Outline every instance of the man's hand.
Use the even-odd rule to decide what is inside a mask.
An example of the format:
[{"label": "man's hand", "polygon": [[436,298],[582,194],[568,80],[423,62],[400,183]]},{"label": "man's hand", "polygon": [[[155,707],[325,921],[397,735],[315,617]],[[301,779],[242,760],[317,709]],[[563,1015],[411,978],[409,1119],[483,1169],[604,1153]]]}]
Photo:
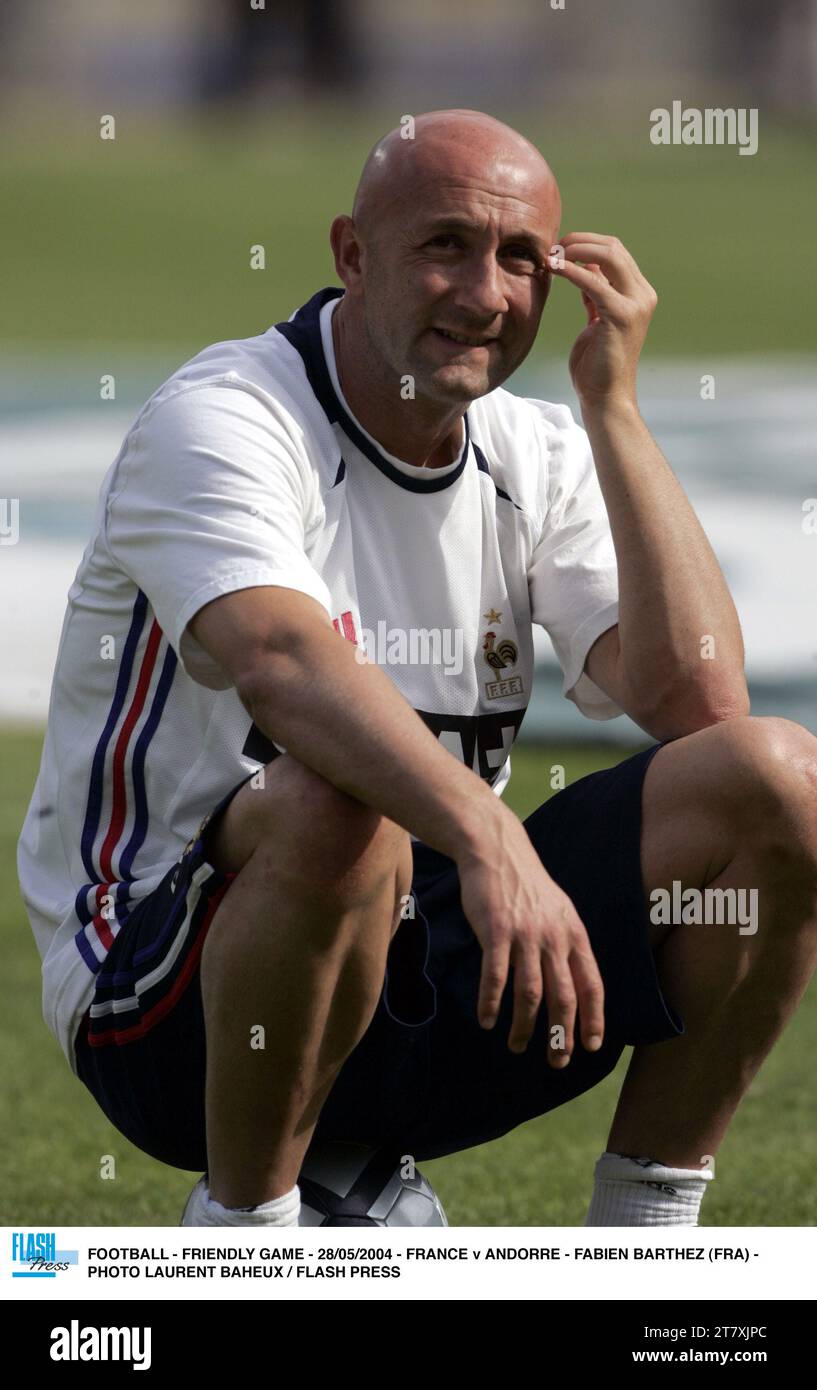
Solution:
[{"label": "man's hand", "polygon": [[492,849],[458,857],[462,908],[483,950],[478,1015],[482,1027],[494,1027],[507,980],[509,966],[513,966],[514,1013],[508,1044],[511,1051],[523,1052],[532,1036],[543,995],[546,1001],[550,1034],[547,1060],[556,1068],[568,1065],[574,1046],[574,1030],[577,1005],[580,1013],[582,1043],[588,1051],[598,1051],[604,1036],[604,988],[585,928],[568,897],[548,875],[520,820],[499,803],[500,831],[484,837]]},{"label": "man's hand", "polygon": [[578,336],[570,354],[569,367],[575,390],[583,406],[595,404],[635,405],[637,363],[657,301],[656,292],[641,273],[632,256],[617,238],[590,232],[574,232],[563,236],[555,253],[548,257],[548,266],[555,274],[577,286],[581,293],[588,319],[587,325]]}]

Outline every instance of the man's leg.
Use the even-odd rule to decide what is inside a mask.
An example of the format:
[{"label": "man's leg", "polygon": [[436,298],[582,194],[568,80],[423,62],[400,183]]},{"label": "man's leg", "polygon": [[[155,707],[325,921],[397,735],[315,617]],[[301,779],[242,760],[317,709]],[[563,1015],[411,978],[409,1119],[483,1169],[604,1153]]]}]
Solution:
[{"label": "man's leg", "polygon": [[[264,788],[246,784],[236,795],[208,838],[207,859],[216,869],[238,873],[213,918],[202,953],[201,982],[207,1045],[206,1117],[210,1197],[228,1207],[258,1205],[293,1189],[321,1107],[344,1061],[363,1036],[373,1016],[382,987],[390,939],[400,922],[400,896],[411,892],[412,843],[403,829],[339,790],[287,754],[266,767]],[[258,1025],[264,1029],[262,1048],[258,1046]]]},{"label": "man's leg", "polygon": [[685,1021],[686,1034],[668,1042],[635,1048],[606,1145],[609,1153],[652,1158],[669,1167],[699,1170],[716,1151],[748,1086],[800,1001],[817,961],[817,740],[800,726],[783,719],[746,717],[720,723],[668,744],[655,754],[646,773],[643,792],[642,867],[645,892],[673,886],[757,889],[758,931],[740,935],[737,924],[652,926],[656,963],[664,995]]}]

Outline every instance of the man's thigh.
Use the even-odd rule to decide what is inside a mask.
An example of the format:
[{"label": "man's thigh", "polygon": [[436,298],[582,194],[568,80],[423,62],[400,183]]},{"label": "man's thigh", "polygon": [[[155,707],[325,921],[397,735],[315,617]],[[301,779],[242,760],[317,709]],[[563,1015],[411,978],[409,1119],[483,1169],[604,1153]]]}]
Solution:
[{"label": "man's thigh", "polygon": [[[528,818],[524,825],[547,870],[572,899],[586,927],[605,985],[606,1042],[598,1053],[586,1053],[579,1042],[568,1067],[560,1070],[547,1066],[548,1020],[544,1003],[527,1051],[512,1055],[507,1046],[513,1008],[512,987],[508,985],[495,1029],[482,1030],[476,1017],[482,951],[462,911],[456,864],[424,846],[415,846],[414,890],[420,923],[427,923],[430,941],[427,972],[435,993],[434,1017],[411,1037],[411,1030],[388,1023],[382,1000],[371,1032],[344,1065],[317,1131],[326,1137],[355,1138],[343,1123],[368,1124],[371,1138],[378,1116],[365,1110],[367,1095],[385,1095],[390,1125],[398,1124],[393,1139],[419,1160],[438,1156],[490,1140],[590,1089],[613,1069],[625,1046],[662,1041],[677,1036],[684,1026],[661,990],[650,945],[648,911],[643,888],[640,849],[642,794],[645,773],[659,744],[613,767],[584,777],[553,797]],[[409,1049],[390,1097],[388,1090],[389,1049]],[[415,927],[403,923],[392,950],[401,942]],[[403,1085],[403,1107],[394,1107]]]},{"label": "man's thigh", "polygon": [[[250,774],[228,792],[202,821],[179,861],[150,895],[138,902],[118,934],[97,977],[93,1001],[78,1030],[74,1045],[78,1074],[111,1122],[136,1146],[171,1166],[203,1170],[206,1166],[205,1096],[206,1034],[200,983],[201,956],[212,919],[237,872],[217,866],[213,849],[223,825],[239,798],[259,806],[257,774]],[[389,1099],[398,1104],[402,1088],[391,1085],[401,1057],[407,1059],[415,1052],[387,1008],[383,1013],[387,1036],[381,1039],[393,1065],[373,1110],[387,1122]],[[282,757],[268,769],[267,785],[281,804],[289,791],[292,769],[298,786],[303,786],[299,765]],[[410,841],[405,837],[410,859],[399,856],[398,888],[408,891],[411,881]],[[299,855],[300,869],[315,878],[317,867],[308,843],[302,842]],[[309,825],[309,809],[302,799],[289,823]],[[398,1016],[403,995],[400,969],[393,985]],[[403,949],[404,939],[394,958],[408,959]],[[359,839],[352,829],[349,840],[359,849]],[[428,1013],[428,998],[420,999],[419,1008]],[[325,828],[320,823],[314,829],[322,838]],[[380,1038],[376,1029],[368,1044]]]}]

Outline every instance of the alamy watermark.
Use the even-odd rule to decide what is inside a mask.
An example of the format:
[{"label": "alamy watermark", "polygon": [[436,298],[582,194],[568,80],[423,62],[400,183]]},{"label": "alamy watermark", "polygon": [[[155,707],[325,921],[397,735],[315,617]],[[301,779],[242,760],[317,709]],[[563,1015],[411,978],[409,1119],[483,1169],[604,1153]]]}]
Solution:
[{"label": "alamy watermark", "polygon": [[673,100],[671,109],[655,108],[650,113],[650,142],[656,145],[739,145],[739,155],[754,155],[758,148],[758,108],[736,108],[685,108],[680,100]]},{"label": "alamy watermark", "polygon": [[442,667],[446,675],[459,675],[463,669],[463,630],[459,628],[414,628],[406,629],[389,627],[385,620],[378,620],[376,633],[365,627],[361,629],[360,638],[355,650],[355,657],[360,665],[368,662],[380,665],[430,665]]},{"label": "alamy watermark", "polygon": [[695,887],[683,888],[681,881],[673,880],[672,889],[658,888],[650,892],[650,921],[656,925],[738,925],[740,935],[754,935],[758,929],[758,889],[708,887],[703,890]]}]

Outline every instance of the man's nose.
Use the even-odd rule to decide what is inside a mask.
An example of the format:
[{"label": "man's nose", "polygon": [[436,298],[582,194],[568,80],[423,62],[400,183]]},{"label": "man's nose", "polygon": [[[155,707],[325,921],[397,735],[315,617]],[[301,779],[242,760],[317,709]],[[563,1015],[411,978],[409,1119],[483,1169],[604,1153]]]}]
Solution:
[{"label": "man's nose", "polygon": [[462,285],[460,299],[461,307],[467,310],[476,317],[494,317],[507,311],[508,304],[504,288],[502,271],[493,255],[485,255],[473,259],[467,266]]}]

